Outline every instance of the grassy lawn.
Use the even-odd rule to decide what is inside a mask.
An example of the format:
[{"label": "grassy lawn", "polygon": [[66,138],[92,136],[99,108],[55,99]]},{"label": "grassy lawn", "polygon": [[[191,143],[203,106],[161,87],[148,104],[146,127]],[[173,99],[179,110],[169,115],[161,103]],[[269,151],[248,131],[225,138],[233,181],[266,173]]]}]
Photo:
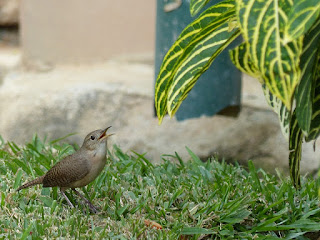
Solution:
[{"label": "grassy lawn", "polygon": [[164,156],[162,164],[154,165],[142,155],[134,152],[125,153],[116,146],[109,146],[110,153],[107,165],[102,174],[92,183],[81,190],[101,211],[96,215],[88,213],[88,209],[82,207],[80,199],[68,191],[68,195],[77,207],[71,210],[56,188],[44,188],[36,186],[18,192],[14,191],[21,184],[43,174],[57,161],[74,151],[74,147],[57,141],[45,143],[34,137],[32,141],[24,146],[20,146],[0,140],[0,239],[169,239],[316,239],[320,230],[320,202],[318,196],[319,180],[303,178],[301,190],[296,191],[286,177],[269,175],[261,169],[256,170],[250,161],[247,171],[244,167],[230,165],[213,157],[204,164],[190,151],[190,159],[181,160],[177,153],[174,161],[169,161],[169,156]]}]

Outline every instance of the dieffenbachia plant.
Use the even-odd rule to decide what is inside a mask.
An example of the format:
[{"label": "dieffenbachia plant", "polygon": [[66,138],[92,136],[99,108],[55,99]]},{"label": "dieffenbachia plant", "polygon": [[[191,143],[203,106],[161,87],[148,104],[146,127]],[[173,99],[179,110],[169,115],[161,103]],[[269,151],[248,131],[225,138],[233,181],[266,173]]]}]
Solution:
[{"label": "dieffenbachia plant", "polygon": [[[208,8],[183,30],[164,58],[155,84],[155,105],[160,124],[166,114],[173,116],[200,76],[206,71],[217,55],[239,36],[243,37],[243,42],[230,52],[231,61],[242,71],[256,78],[260,81],[268,103],[278,115],[282,131],[289,142],[289,159],[290,175],[296,188],[300,186],[300,163],[302,142],[314,140],[320,135],[320,0],[225,0]],[[191,16],[195,15],[211,0],[191,0],[190,5]]]}]

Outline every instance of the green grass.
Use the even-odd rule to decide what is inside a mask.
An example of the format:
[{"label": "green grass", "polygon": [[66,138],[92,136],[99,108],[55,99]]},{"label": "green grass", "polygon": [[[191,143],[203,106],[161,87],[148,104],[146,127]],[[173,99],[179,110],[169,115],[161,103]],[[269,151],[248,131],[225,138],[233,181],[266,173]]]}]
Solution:
[{"label": "green grass", "polygon": [[[18,146],[13,143],[6,143],[0,138],[0,239],[133,239],[178,239],[183,235],[182,239],[308,239],[312,239],[310,232],[320,231],[320,202],[318,196],[319,180],[303,178],[301,190],[296,191],[289,180],[285,177],[269,175],[261,169],[256,170],[250,161],[248,171],[238,165],[234,166],[212,159],[204,164],[189,148],[190,160],[184,161],[178,156],[164,156],[162,164],[155,165],[142,154],[132,152],[128,155],[116,146],[111,146],[107,166],[99,177],[93,183],[80,190],[97,206],[101,207],[101,212],[96,215],[84,213],[81,205],[76,203],[79,199],[68,192],[71,200],[78,206],[74,209],[70,209],[59,193],[58,188],[44,188],[37,186],[22,190],[18,193],[14,190],[21,184],[41,175],[57,161],[74,151],[74,147],[58,142],[44,143],[35,136],[32,141],[24,146]],[[145,225],[145,219],[159,223],[164,228],[160,230]],[[165,160],[174,157],[174,161]]]}]

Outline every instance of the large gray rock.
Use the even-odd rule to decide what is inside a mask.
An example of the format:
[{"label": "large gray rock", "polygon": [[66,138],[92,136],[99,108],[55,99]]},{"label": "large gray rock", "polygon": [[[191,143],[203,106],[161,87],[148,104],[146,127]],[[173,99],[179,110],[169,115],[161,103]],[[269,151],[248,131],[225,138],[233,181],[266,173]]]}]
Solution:
[{"label": "large gray rock", "polygon": [[0,25],[4,26],[11,25],[17,25],[19,22],[19,12],[20,4],[21,0],[0,0]]},{"label": "large gray rock", "polygon": [[[153,101],[153,65],[137,62],[131,62],[124,59],[117,61],[110,61],[102,64],[70,66],[60,66],[46,72],[27,71],[20,68],[9,71],[0,87],[0,134],[7,140],[23,144],[30,139],[35,132],[42,138],[46,136],[50,139],[56,139],[72,132],[79,133],[67,139],[80,144],[84,136],[92,130],[112,125],[112,131],[116,133],[109,144],[117,143],[125,152],[133,150],[140,153],[146,152],[148,157],[156,162],[161,160],[161,154],[172,154],[176,151],[186,160],[190,158],[185,148],[187,146],[202,158],[206,158],[216,153],[224,158],[238,161],[244,163],[251,158],[258,165],[272,170],[278,167],[281,171],[287,169],[288,163],[288,145],[280,131],[277,117],[266,105],[259,83],[252,78],[244,77],[243,98],[243,108],[238,118],[229,118],[221,116],[205,117],[178,122],[175,118],[171,119],[167,117],[160,126],[154,116]],[[304,147],[302,166],[302,172],[309,172],[318,168],[319,158],[319,143],[315,154],[310,144]]]}]

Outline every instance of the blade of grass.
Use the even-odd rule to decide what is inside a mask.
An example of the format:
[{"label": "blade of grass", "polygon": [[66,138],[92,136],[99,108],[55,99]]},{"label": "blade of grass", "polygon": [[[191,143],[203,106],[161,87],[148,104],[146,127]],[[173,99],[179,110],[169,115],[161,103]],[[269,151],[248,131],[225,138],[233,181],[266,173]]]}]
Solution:
[{"label": "blade of grass", "polygon": [[217,233],[213,230],[205,229],[206,228],[192,227],[185,227],[181,230],[181,234],[183,235],[187,235],[204,234],[212,234]]},{"label": "blade of grass", "polygon": [[20,186],[21,182],[22,174],[22,172],[20,168],[17,172],[15,179],[13,188],[16,189]]},{"label": "blade of grass", "polygon": [[189,154],[194,161],[195,162],[199,165],[204,165],[204,164],[196,154],[194,154],[186,145],[186,148]]},{"label": "blade of grass", "polygon": [[53,145],[71,136],[78,134],[79,133],[73,132],[75,133],[71,133],[64,136],[60,138],[54,140],[50,142],[50,145]]},{"label": "blade of grass", "polygon": [[141,154],[140,154],[132,150],[133,153],[138,156],[138,159],[136,160],[143,160],[143,161],[146,165],[147,166],[153,169],[154,167],[152,163],[147,159],[145,158],[145,154],[147,153]]}]

